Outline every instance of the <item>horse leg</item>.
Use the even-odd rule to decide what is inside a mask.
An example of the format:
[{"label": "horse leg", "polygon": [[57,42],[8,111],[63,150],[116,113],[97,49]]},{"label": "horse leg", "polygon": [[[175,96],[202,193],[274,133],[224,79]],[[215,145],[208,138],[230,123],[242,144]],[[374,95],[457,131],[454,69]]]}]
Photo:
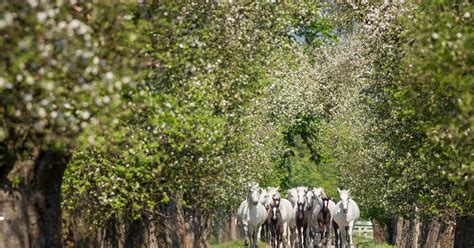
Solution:
[{"label": "horse leg", "polygon": [[263,223],[263,240],[264,238],[265,242],[269,242],[270,240],[270,234],[271,236],[270,229],[270,225],[267,224],[269,223],[265,223],[264,225]]},{"label": "horse leg", "polygon": [[338,228],[339,230],[337,223],[333,221],[334,238],[335,239],[333,239],[335,247],[338,248],[339,248],[339,239]]},{"label": "horse leg", "polygon": [[299,227],[297,227],[296,232],[297,234],[296,239],[297,247],[300,247],[300,238],[301,240],[300,235],[301,232]]},{"label": "horse leg", "polygon": [[330,221],[329,223],[325,223],[324,228],[325,230],[324,235],[325,233],[325,238],[323,244],[324,245],[326,246],[328,242],[330,233]]},{"label": "horse leg", "polygon": [[309,239],[308,232],[309,230],[307,225],[304,225],[303,229],[304,231],[303,236],[304,234],[304,246],[305,248],[308,247],[308,243]]},{"label": "horse leg", "polygon": [[[317,225],[318,228],[317,233],[318,237],[319,237],[316,243],[318,247],[321,245],[321,239],[322,235],[321,237],[322,234],[321,233],[323,229],[321,228],[322,224],[321,221],[318,220]],[[316,240],[316,236],[315,234],[315,238]]]},{"label": "horse leg", "polygon": [[258,238],[258,233],[257,233],[259,229],[260,228],[253,228],[252,235],[252,241],[253,245],[252,248],[256,248],[257,246],[258,241],[257,236]]},{"label": "horse leg", "polygon": [[272,247],[273,248],[275,247],[275,236],[273,230],[272,230],[270,242]]},{"label": "horse leg", "polygon": [[341,239],[342,247],[346,248],[347,246],[347,230],[345,226],[341,227],[340,226],[341,235]]},{"label": "horse leg", "polygon": [[327,225],[328,229],[327,230],[327,239],[325,244],[327,247],[327,245],[329,242],[330,239],[332,243],[332,230],[333,226],[332,221],[331,219]]},{"label": "horse leg", "polygon": [[249,239],[248,226],[246,222],[243,223],[244,229],[245,238],[244,241],[244,246],[248,246],[249,245],[248,240]]},{"label": "horse leg", "polygon": [[288,238],[287,243],[289,248],[293,248],[295,240],[295,233],[296,231],[294,226],[288,227],[288,231],[289,239]]},{"label": "horse leg", "polygon": [[349,224],[348,230],[349,246],[350,247],[352,247],[353,242],[352,238],[352,234],[354,221],[351,221]]}]

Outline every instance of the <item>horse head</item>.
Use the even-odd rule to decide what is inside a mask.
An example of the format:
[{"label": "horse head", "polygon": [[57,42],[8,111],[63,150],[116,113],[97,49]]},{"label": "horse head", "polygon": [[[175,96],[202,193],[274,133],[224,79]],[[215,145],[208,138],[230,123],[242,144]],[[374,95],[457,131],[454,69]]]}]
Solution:
[{"label": "horse head", "polygon": [[248,198],[255,207],[258,203],[260,199],[261,190],[259,187],[258,183],[254,184],[249,184],[249,193]]},{"label": "horse head", "polygon": [[297,187],[297,202],[298,206],[301,205],[305,205],[306,201],[305,194],[306,196],[307,191],[307,187]]},{"label": "horse head", "polygon": [[268,195],[267,200],[267,206],[271,206],[273,203],[273,199],[276,198],[280,199],[280,195],[278,191],[279,189],[279,187],[268,187],[267,190]]},{"label": "horse head", "polygon": [[259,202],[267,208],[267,210],[269,209],[268,200],[269,195],[267,190],[265,189],[261,189],[260,198],[259,197]]},{"label": "horse head", "polygon": [[325,197],[323,198],[322,199],[322,209],[324,210],[329,208],[329,198]]},{"label": "horse head", "polygon": [[313,208],[314,206],[314,202],[316,198],[312,190],[308,190],[310,191],[307,191],[305,195],[306,205],[306,210],[309,210]]},{"label": "horse head", "polygon": [[349,192],[350,194],[350,190],[340,190],[339,188],[337,189],[340,195],[342,205],[342,209],[344,213],[347,213],[348,211],[348,204],[350,197]]},{"label": "horse head", "polygon": [[299,220],[300,218],[300,220],[304,218],[305,202],[298,202],[297,205],[297,214]]},{"label": "horse head", "polygon": [[279,211],[280,199],[281,198],[275,198],[274,197],[273,202],[271,206],[272,211],[271,215],[272,213],[272,219],[275,220],[276,220],[277,216],[277,212]]},{"label": "horse head", "polygon": [[326,195],[323,192],[323,188],[319,187],[321,188],[313,188],[313,190],[312,190],[316,200],[317,200],[319,204],[322,204],[322,198]]},{"label": "horse head", "polygon": [[297,203],[297,189],[295,188],[293,188],[288,190],[288,200],[292,203],[293,207],[295,207]]}]

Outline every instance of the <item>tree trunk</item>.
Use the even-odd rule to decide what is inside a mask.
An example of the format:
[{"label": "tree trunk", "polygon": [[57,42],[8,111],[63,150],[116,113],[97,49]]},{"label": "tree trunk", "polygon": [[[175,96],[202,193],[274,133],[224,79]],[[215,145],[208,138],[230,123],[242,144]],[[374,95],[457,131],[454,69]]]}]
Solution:
[{"label": "tree trunk", "polygon": [[186,247],[183,243],[183,238],[185,237],[185,233],[183,212],[181,208],[177,205],[178,200],[170,200],[169,203],[161,204],[159,212],[163,214],[158,215],[159,220],[155,222],[156,229],[156,233],[158,247],[166,247],[175,248]]},{"label": "tree trunk", "polygon": [[34,149],[29,158],[24,161],[17,161],[7,174],[13,177],[19,177],[24,181],[17,187],[11,187],[4,177],[1,183],[3,187],[0,191],[0,247],[61,247],[61,220],[60,193],[63,174],[70,157],[68,154],[50,151],[41,151],[38,149]]},{"label": "tree trunk", "polygon": [[113,217],[113,218],[109,219],[105,225],[101,230],[100,228],[100,235],[98,236],[99,240],[100,247],[105,248],[123,248],[124,246],[124,231],[120,222],[117,218]]},{"label": "tree trunk", "polygon": [[394,227],[395,235],[393,235],[393,237],[394,239],[392,243],[398,245],[396,244],[401,244],[402,240],[402,236],[403,230],[404,220],[402,217],[398,217],[396,221],[395,228]]},{"label": "tree trunk", "polygon": [[474,240],[473,236],[474,232],[474,217],[472,216],[467,216],[465,217],[461,217],[457,219],[455,235],[454,248],[474,247]]},{"label": "tree trunk", "polygon": [[425,220],[423,223],[422,241],[421,246],[425,248],[438,247],[446,248],[453,247],[454,243],[454,223],[446,219],[434,219],[430,220]]},{"label": "tree trunk", "polygon": [[237,238],[236,219],[234,215],[232,214],[232,210],[230,209],[226,209],[219,217],[216,221],[217,227],[217,241],[219,244],[224,243],[228,241],[236,240]]},{"label": "tree trunk", "polygon": [[385,231],[383,227],[382,227],[380,222],[375,219],[372,219],[373,229],[373,236],[374,240],[379,242],[384,243],[386,242]]},{"label": "tree trunk", "polygon": [[[397,219],[395,245],[398,247],[409,247],[438,248],[446,248],[453,247],[454,239],[454,222],[447,219],[423,219],[405,220],[402,218]],[[459,246],[462,247],[471,247],[469,246]]]},{"label": "tree trunk", "polygon": [[143,215],[141,218],[133,221],[127,225],[124,246],[125,248],[144,247],[152,248],[159,247],[156,241],[155,232],[155,228],[154,223],[150,221],[148,216]]}]

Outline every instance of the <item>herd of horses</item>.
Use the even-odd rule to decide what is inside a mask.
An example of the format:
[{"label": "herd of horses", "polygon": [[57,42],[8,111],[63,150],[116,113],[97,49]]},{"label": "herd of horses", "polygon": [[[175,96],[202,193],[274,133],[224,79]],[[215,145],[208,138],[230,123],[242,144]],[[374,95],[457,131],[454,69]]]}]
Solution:
[{"label": "herd of horses", "polygon": [[327,246],[330,239],[331,230],[334,230],[334,243],[336,247],[351,247],[353,226],[360,216],[360,211],[355,201],[350,198],[349,190],[338,190],[341,199],[337,204],[326,196],[323,188],[296,187],[288,190],[287,198],[283,198],[279,192],[279,188],[270,187],[266,189],[260,188],[258,184],[249,184],[247,198],[241,204],[238,210],[237,217],[238,224],[243,227],[245,235],[244,245],[254,248],[259,240],[271,243],[272,247],[316,247]]}]

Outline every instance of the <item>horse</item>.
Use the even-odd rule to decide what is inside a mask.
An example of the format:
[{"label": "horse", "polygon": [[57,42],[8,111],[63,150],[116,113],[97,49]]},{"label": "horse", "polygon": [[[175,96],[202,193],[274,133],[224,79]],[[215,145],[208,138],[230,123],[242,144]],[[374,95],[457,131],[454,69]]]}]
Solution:
[{"label": "horse", "polygon": [[268,222],[270,233],[271,231],[271,244],[272,248],[278,248],[282,242],[283,240],[283,229],[284,229],[282,216],[279,207],[280,203],[280,199],[275,198],[272,205],[270,207],[270,211],[269,209],[267,224]]},{"label": "horse", "polygon": [[306,200],[305,209],[305,216],[307,225],[306,236],[307,242],[311,247],[314,242],[315,237],[314,232],[315,234],[315,228],[317,224],[317,219],[314,215],[313,213],[319,211],[320,205],[316,196],[312,190],[307,190],[306,194],[305,195]]},{"label": "horse", "polygon": [[[331,224],[332,220],[330,208],[330,199],[326,197],[322,199],[322,204],[317,219],[319,229],[321,240],[322,241],[324,246],[326,246],[329,239],[329,237],[331,230]],[[324,242],[323,242],[323,237],[325,237]]]},{"label": "horse", "polygon": [[307,221],[308,221],[305,204],[306,206],[306,200],[305,196],[307,192],[307,187],[297,187],[297,206],[295,218],[296,224],[297,234],[298,244],[303,247],[307,247],[307,226],[308,228]]},{"label": "horse", "polygon": [[[322,207],[324,197],[328,199],[328,205],[327,207],[330,213],[331,220],[330,221],[329,230],[325,230],[326,235],[330,235],[325,238],[330,239],[331,239],[331,234],[330,229],[334,226],[333,223],[334,216],[335,212],[335,208],[336,204],[327,196],[323,188],[313,188],[313,194],[314,192],[316,198],[319,205],[317,209],[316,207],[314,212],[313,210],[313,218],[317,223],[318,216]],[[314,229],[318,229],[319,234],[321,231],[319,227],[319,224],[316,224],[316,228]],[[324,241],[322,236],[320,236],[320,237],[320,242]],[[326,242],[324,243],[327,243],[327,239]]]},{"label": "horse", "polygon": [[244,227],[245,237],[244,245],[247,246],[248,244],[249,239],[251,248],[255,248],[257,240],[257,234],[260,227],[265,221],[267,218],[267,212],[265,208],[259,201],[261,190],[258,184],[249,184],[249,191],[246,200],[240,206],[238,211],[238,215]]},{"label": "horse", "polygon": [[297,189],[295,188],[291,188],[293,189],[289,189],[287,193],[288,195],[288,199],[292,205],[293,209],[292,216],[293,217],[291,221],[291,222],[288,223],[288,226],[290,234],[290,238],[289,247],[294,247],[295,243],[296,235],[296,219],[295,219],[297,207],[297,199],[298,201]]},{"label": "horse", "polygon": [[353,226],[360,216],[360,211],[355,201],[350,198],[350,190],[340,190],[338,187],[338,191],[340,195],[341,200],[336,204],[335,211],[334,220],[341,232],[341,241],[342,247],[347,247],[347,242],[349,242],[349,247],[351,247],[353,243],[352,236]]},{"label": "horse", "polygon": [[[269,225],[268,221],[265,221],[258,232],[258,240],[260,240],[260,236],[264,237],[263,238],[262,240],[265,242],[269,242],[270,240],[270,234]],[[270,207],[271,206],[267,205],[269,194],[268,196],[268,192],[266,189],[262,189],[261,195],[259,200],[262,205],[264,205],[268,213],[269,209],[270,211]]]},{"label": "horse", "polygon": [[283,238],[284,242],[288,242],[289,244],[288,233],[288,227],[294,220],[294,214],[293,216],[294,211],[291,202],[284,198],[280,197],[280,195],[278,191],[279,188],[269,187],[267,189],[269,195],[267,205],[269,206],[273,204],[273,199],[278,197],[280,199],[280,203],[279,208],[281,212],[283,223]]}]

